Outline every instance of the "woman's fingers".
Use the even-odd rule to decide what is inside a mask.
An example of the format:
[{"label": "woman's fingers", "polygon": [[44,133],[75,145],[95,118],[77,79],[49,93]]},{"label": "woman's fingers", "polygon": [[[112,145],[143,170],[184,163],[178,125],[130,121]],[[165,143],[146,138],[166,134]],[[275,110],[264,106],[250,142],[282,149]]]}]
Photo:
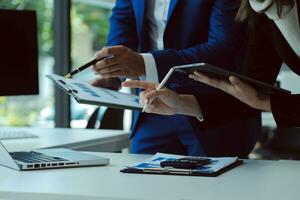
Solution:
[{"label": "woman's fingers", "polygon": [[229,80],[236,89],[238,91],[236,97],[237,98],[247,104],[252,107],[260,110],[271,111],[270,100],[270,96],[264,93],[262,93],[258,92],[255,88],[248,84],[242,81],[236,77],[230,77]]},{"label": "woman's fingers", "polygon": [[257,97],[257,92],[253,87],[246,83],[242,81],[239,78],[232,76],[229,79],[230,83],[232,84],[236,91],[236,93],[235,97],[236,97],[244,102],[248,104],[252,102],[252,101],[256,101]]},{"label": "woman's fingers", "polygon": [[139,104],[144,107],[147,103],[146,101],[142,96],[142,94],[140,95]]},{"label": "woman's fingers", "polygon": [[[156,89],[158,86],[158,84],[154,83],[150,83],[138,81],[129,81],[123,83],[123,86],[129,87],[133,87],[137,88],[146,89],[140,95],[140,102],[142,106],[146,106],[146,108],[145,112],[152,113],[157,113],[156,111],[154,112],[154,109],[157,109],[157,102],[161,101],[157,95],[158,93],[159,95],[161,90],[156,90]],[[159,112],[159,114],[163,114],[165,112]],[[161,98],[165,98],[167,96],[165,96]]]},{"label": "woman's fingers", "polygon": [[222,90],[254,108],[260,109],[263,110],[270,110],[269,102],[269,98],[259,93],[250,85],[242,81],[238,78],[234,76],[230,76],[228,80],[215,78],[212,78],[203,74],[199,72],[195,71],[194,74],[191,74],[190,77],[191,78],[211,86]]},{"label": "woman's fingers", "polygon": [[194,74],[191,74],[190,77],[195,80],[217,88],[222,89],[222,85],[223,86],[219,79],[212,78],[201,73],[197,71],[195,71]]},{"label": "woman's fingers", "polygon": [[256,98],[258,93],[257,92],[253,87],[246,83],[242,81],[239,78],[232,76],[229,79],[230,83],[232,84],[236,91],[236,97],[240,99],[240,100],[243,99],[243,100],[246,99],[251,101]]},{"label": "woman's fingers", "polygon": [[174,114],[174,112],[172,108],[163,102],[159,99],[149,99],[149,102],[146,108],[145,112],[149,113],[160,114],[167,115]]},{"label": "woman's fingers", "polygon": [[145,98],[149,99],[152,98],[156,98],[160,90],[154,90],[150,91],[145,94]]},{"label": "woman's fingers", "polygon": [[235,92],[233,87],[231,83],[230,83],[226,80],[214,78],[212,78],[201,73],[197,71],[195,71],[194,74],[191,74],[190,77],[191,78],[197,81],[204,83],[208,85],[222,90],[227,93],[232,94]]},{"label": "woman's fingers", "polygon": [[195,79],[197,81],[203,82],[204,83],[208,83],[206,84],[210,83],[210,78],[207,76],[197,71],[196,71],[192,74],[190,74],[190,78]]},{"label": "woman's fingers", "polygon": [[145,110],[143,110],[147,113],[153,113],[153,108],[154,110],[155,105],[152,104],[154,100],[155,99],[148,99],[144,96],[148,93],[145,91],[141,93],[140,96],[140,103],[144,108],[145,106]]},{"label": "woman's fingers", "polygon": [[145,98],[149,100],[152,99],[158,99],[165,100],[169,99],[169,94],[170,96],[169,90],[163,89],[159,89],[161,90],[154,90],[150,91],[145,94]]},{"label": "woman's fingers", "polygon": [[253,88],[246,83],[245,83],[238,78],[233,76],[232,75],[229,79],[229,80],[234,87],[239,91],[245,93],[252,91],[253,91]]},{"label": "woman's fingers", "polygon": [[143,101],[147,104],[145,112],[165,115],[174,114],[174,101],[177,101],[173,98],[170,98],[170,95],[172,95],[170,90],[166,89],[162,89],[158,90],[154,90],[145,92],[143,92],[142,97]]},{"label": "woman's fingers", "polygon": [[153,108],[153,107],[152,103],[156,100],[157,100],[156,94],[157,90],[145,90],[147,91],[143,91],[140,95],[140,99],[141,103],[142,106],[146,106],[147,107],[145,111],[148,112],[152,112]]},{"label": "woman's fingers", "polygon": [[148,105],[147,106],[152,104],[152,102],[156,99],[154,96],[153,98],[151,94],[149,96],[149,93],[151,93],[155,92],[157,90],[146,90],[140,93],[140,102],[142,106]]}]

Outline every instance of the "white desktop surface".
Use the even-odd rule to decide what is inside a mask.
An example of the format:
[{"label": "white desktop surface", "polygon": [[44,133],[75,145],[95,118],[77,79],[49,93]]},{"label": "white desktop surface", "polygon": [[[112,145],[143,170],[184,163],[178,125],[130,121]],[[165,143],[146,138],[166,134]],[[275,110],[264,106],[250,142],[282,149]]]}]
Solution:
[{"label": "white desktop surface", "polygon": [[119,172],[123,167],[131,163],[143,160],[149,156],[143,155],[117,154],[111,153],[95,153],[98,155],[108,157],[111,159],[110,165],[103,167],[79,168],[75,169],[60,169],[20,172],[0,166],[0,198],[12,200],[18,199],[27,200],[34,200],[39,199],[48,200],[52,199],[59,200],[75,200],[79,199],[88,200],[101,199],[117,200],[126,199],[134,200],[138,199],[165,200],[190,200],[194,199],[209,200],[285,200],[298,200],[300,197],[300,162],[290,161],[263,161],[247,160],[246,163],[223,174],[217,177],[199,177],[177,176],[132,174],[127,174]]},{"label": "white desktop surface", "polygon": [[25,127],[19,128],[10,128],[0,127],[0,131],[18,131],[22,130],[39,136],[39,138],[18,139],[8,140],[2,140],[2,142],[9,152],[16,151],[26,151],[43,148],[56,148],[60,147],[73,149],[78,150],[87,150],[91,147],[95,147],[94,151],[100,150],[101,151],[107,150],[108,151],[118,151],[123,148],[126,148],[126,143],[128,147],[129,141],[129,132],[115,130],[91,129],[83,129],[51,128],[29,128]]}]

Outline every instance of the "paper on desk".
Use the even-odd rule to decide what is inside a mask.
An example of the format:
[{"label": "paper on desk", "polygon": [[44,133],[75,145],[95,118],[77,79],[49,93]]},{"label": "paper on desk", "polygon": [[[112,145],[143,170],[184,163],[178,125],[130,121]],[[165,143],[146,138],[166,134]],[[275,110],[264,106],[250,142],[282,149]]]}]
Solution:
[{"label": "paper on desk", "polygon": [[[142,169],[161,169],[163,170],[164,169],[160,167],[160,163],[163,161],[167,161],[174,160],[180,158],[186,157],[187,156],[158,153],[152,157],[142,162],[139,162],[127,167]],[[211,163],[204,166],[202,166],[192,170],[192,171],[196,172],[205,173],[210,173],[217,172],[222,169],[237,161],[238,157],[220,157],[216,158],[212,157],[207,157],[211,159]]]},{"label": "paper on desk", "polygon": [[67,78],[53,74],[51,75],[46,75],[46,77],[52,80],[63,90],[67,93],[72,96],[80,103],[96,105],[101,105],[111,107],[123,108],[134,109],[142,109],[142,107],[139,103],[139,96],[120,92],[99,87],[95,87],[86,82],[76,80]]}]

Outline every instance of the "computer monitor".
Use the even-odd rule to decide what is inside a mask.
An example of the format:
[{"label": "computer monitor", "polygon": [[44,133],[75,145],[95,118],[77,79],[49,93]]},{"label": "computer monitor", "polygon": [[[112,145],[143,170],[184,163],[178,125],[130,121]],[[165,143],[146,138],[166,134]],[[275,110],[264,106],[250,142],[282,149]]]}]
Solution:
[{"label": "computer monitor", "polygon": [[0,10],[0,75],[0,96],[21,95],[33,95],[39,93],[38,80],[38,53],[37,30],[37,20],[35,11]]}]

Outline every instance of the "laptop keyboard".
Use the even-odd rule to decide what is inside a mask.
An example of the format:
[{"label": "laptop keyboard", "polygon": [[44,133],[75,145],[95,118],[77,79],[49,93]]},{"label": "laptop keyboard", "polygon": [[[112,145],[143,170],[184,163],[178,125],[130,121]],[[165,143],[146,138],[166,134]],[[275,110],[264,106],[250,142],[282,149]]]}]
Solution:
[{"label": "laptop keyboard", "polygon": [[18,139],[23,139],[38,138],[38,136],[33,134],[26,131],[18,131],[20,130],[12,131],[13,130],[2,131],[1,129],[0,134],[0,140]]},{"label": "laptop keyboard", "polygon": [[30,152],[14,152],[10,153],[11,157],[16,160],[19,161],[21,161],[25,163],[41,163],[54,162],[58,162],[69,161],[67,160],[62,158],[49,156],[44,154],[32,151]]}]

